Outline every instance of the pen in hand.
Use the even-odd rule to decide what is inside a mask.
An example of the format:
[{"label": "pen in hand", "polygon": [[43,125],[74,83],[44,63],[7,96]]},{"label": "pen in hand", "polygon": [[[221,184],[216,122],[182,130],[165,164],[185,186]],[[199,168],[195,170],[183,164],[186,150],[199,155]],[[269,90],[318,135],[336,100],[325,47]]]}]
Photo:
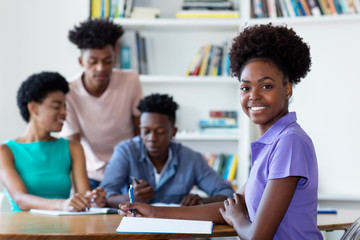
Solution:
[{"label": "pen in hand", "polygon": [[[134,202],[134,200],[133,187],[131,184],[129,190],[129,195],[130,203],[133,204]],[[134,218],[135,214],[135,213],[133,209],[131,209],[131,214]]]},{"label": "pen in hand", "polygon": [[136,178],[137,177],[131,176],[132,182],[136,182],[134,183],[139,184],[140,183],[138,179]]}]

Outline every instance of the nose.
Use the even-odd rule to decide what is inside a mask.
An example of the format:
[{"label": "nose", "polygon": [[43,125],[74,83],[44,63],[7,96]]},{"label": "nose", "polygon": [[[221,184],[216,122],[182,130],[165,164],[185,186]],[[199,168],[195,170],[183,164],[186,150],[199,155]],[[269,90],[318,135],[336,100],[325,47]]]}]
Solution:
[{"label": "nose", "polygon": [[99,71],[103,71],[104,69],[104,64],[100,62],[96,65],[96,70]]},{"label": "nose", "polygon": [[151,131],[148,135],[148,140],[151,141],[156,141],[157,139],[157,134],[153,131]]},{"label": "nose", "polygon": [[260,99],[260,95],[258,90],[254,88],[254,89],[251,90],[249,98],[251,101],[255,101],[259,99]]},{"label": "nose", "polygon": [[63,106],[61,109],[61,114],[65,116],[66,118],[67,114],[67,111],[66,106]]}]

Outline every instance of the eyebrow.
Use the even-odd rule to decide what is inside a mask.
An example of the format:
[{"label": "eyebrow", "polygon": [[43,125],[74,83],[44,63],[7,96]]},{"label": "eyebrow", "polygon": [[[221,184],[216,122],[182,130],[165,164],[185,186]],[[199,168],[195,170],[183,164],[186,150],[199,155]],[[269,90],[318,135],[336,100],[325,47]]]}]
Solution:
[{"label": "eyebrow", "polygon": [[[111,55],[109,55],[103,58],[101,59],[110,59],[114,56]],[[94,59],[100,59],[98,57],[90,55],[89,58]]]},{"label": "eyebrow", "polygon": [[[272,78],[267,76],[262,78],[261,78],[256,81],[261,82],[266,80],[269,79],[275,82],[276,81]],[[242,79],[239,81],[246,83],[250,83],[250,80]]]},{"label": "eyebrow", "polygon": [[62,101],[57,100],[53,100],[52,103],[58,104],[62,104]]}]

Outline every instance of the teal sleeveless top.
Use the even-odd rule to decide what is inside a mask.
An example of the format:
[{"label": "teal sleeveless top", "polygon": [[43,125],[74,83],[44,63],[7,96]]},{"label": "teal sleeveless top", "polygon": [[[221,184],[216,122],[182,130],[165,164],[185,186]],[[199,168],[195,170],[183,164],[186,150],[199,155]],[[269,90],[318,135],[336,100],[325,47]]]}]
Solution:
[{"label": "teal sleeveless top", "polygon": [[[46,198],[59,199],[66,199],[70,197],[71,183],[70,175],[72,163],[70,153],[68,140],[61,138],[57,140],[51,141],[44,141],[28,143],[19,143],[13,140],[9,140],[4,143],[11,149],[14,159],[14,165],[17,171],[25,185],[29,194]],[[13,211],[22,211],[13,200],[5,188],[4,192],[10,202]]]}]

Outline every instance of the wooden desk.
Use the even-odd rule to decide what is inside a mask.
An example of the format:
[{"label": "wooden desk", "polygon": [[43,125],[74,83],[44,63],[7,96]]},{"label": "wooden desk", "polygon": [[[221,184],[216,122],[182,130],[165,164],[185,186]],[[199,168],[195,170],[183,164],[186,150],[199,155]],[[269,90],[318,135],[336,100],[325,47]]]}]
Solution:
[{"label": "wooden desk", "polygon": [[340,230],[347,230],[352,224],[354,222],[360,217],[360,209],[358,210],[346,209],[339,209],[338,211],[337,209],[337,214],[318,214],[318,228],[321,230],[327,231]]},{"label": "wooden desk", "polygon": [[[70,239],[79,240],[85,239],[90,240],[112,240],[135,239],[144,239],[191,238],[237,236],[233,228],[227,225],[215,225],[212,235],[186,234],[161,234],[139,233],[135,234],[121,233],[116,233],[115,231],[121,220],[121,216],[116,214],[98,215],[66,216],[50,216],[37,214],[33,214],[26,212],[21,212],[17,213],[0,213],[0,239],[43,240],[47,239],[56,240]],[[318,226],[320,230],[325,230],[329,231],[336,230],[346,230],[360,215],[360,210],[356,211],[350,210],[338,210],[338,214],[322,214],[318,216]]]},{"label": "wooden desk", "polygon": [[187,234],[161,234],[139,233],[116,233],[115,231],[119,224],[122,217],[116,214],[96,215],[62,216],[52,216],[36,214],[32,214],[27,212],[21,212],[17,213],[0,213],[0,239],[43,240],[47,239],[56,240],[61,240],[65,239],[80,240],[84,239],[89,240],[105,240],[141,239],[194,238],[208,237],[233,236],[236,234],[233,228],[227,225],[217,225],[214,227],[212,235]]}]

